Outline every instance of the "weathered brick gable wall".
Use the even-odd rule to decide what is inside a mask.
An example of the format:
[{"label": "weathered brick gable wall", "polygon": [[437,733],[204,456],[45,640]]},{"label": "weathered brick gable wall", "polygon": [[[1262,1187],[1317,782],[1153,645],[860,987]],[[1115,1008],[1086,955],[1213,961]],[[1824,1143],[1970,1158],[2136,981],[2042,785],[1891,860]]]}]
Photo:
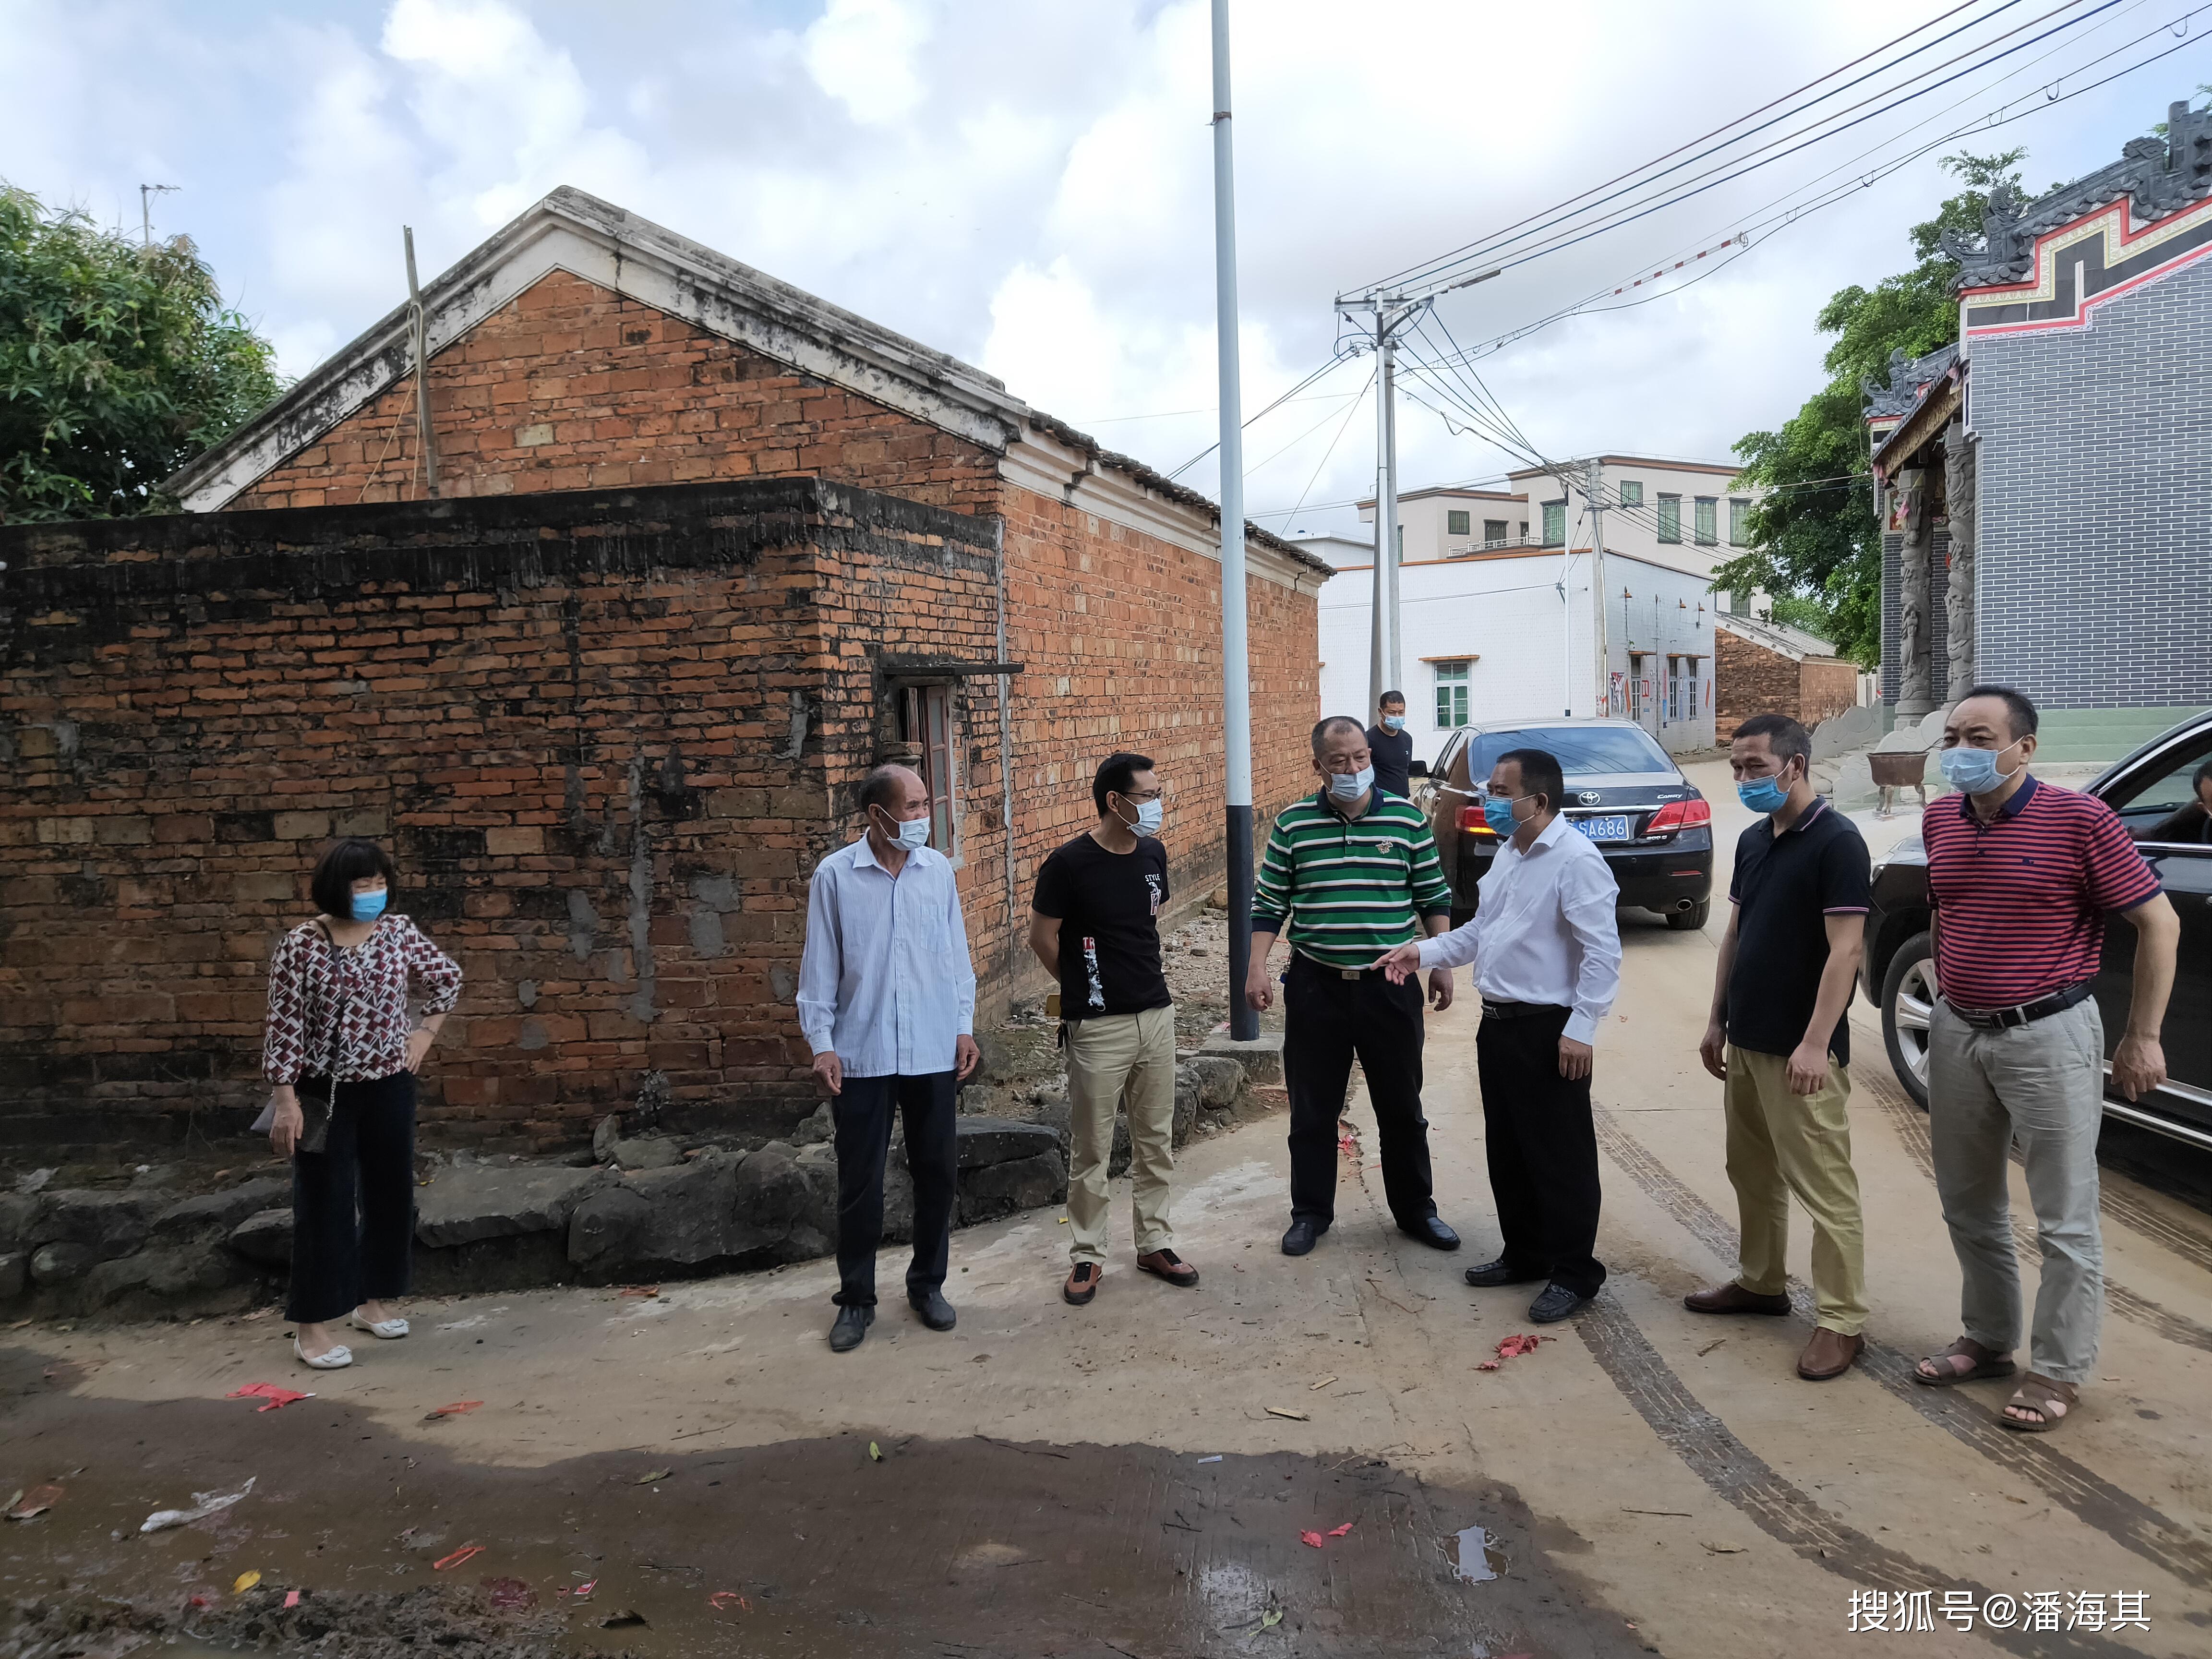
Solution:
[{"label": "weathered brick gable wall", "polygon": [[[383,839],[403,867],[394,908],[412,915],[467,972],[464,1000],[424,1079],[425,1118],[452,1136],[555,1142],[662,1072],[681,1112],[778,1127],[811,1106],[793,1003],[809,872],[848,832],[849,781],[872,759],[871,664],[883,652],[988,657],[997,623],[992,526],[906,501],[793,479],[734,486],[0,529],[0,756],[12,785],[0,798],[0,1139],[110,1140],[175,1130],[192,1114],[238,1124],[255,1108],[266,956],[277,934],[306,916],[306,872],[334,834]],[[1004,842],[980,811],[966,829],[986,871]],[[971,715],[977,745],[994,751],[1000,738],[988,706]],[[807,715],[802,747],[791,753],[793,693]]]},{"label": "weathered brick gable wall", "polygon": [[[459,496],[718,481],[773,476],[816,476],[973,514],[991,512],[998,483],[994,456],[976,446],[564,271],[544,277],[431,359],[429,380],[442,489]],[[307,507],[421,499],[411,377],[353,415],[242,493],[230,507]]]},{"label": "weathered brick gable wall", "polygon": [[1832,659],[1809,658],[1801,661],[1728,630],[1724,624],[1716,627],[1715,715],[1716,742],[1726,745],[1741,722],[1760,714],[1782,714],[1810,726],[1856,705],[1858,671],[1853,663]]},{"label": "weathered brick gable wall", "polygon": [[[1118,749],[1150,755],[1170,790],[1162,836],[1171,855],[1170,885],[1181,897],[1223,881],[1225,780],[1223,775],[1219,562],[1010,483],[1004,492],[1010,654],[1030,669],[1015,682],[1016,855],[1022,906],[1029,904],[1037,870],[1052,850],[1097,823],[1090,785],[1098,762]],[[1308,787],[1310,726],[1318,716],[1317,611],[1315,599],[1255,574],[1247,580],[1255,811],[1262,837],[1273,813]]]}]

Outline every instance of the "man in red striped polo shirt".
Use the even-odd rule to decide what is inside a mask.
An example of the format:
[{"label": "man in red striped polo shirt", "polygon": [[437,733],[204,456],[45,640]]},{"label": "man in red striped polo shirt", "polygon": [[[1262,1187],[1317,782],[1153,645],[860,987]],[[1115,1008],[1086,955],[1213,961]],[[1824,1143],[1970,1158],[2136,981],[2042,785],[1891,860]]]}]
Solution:
[{"label": "man in red striped polo shirt", "polygon": [[2159,1034],[2175,969],[2178,917],[2115,813],[2095,798],[2039,782],[2029,775],[2039,719],[2032,702],[2010,687],[1975,686],[1948,715],[1939,765],[1960,793],[1938,798],[1923,813],[1939,995],[1930,1030],[1929,1118],[1936,1183],[1962,1273],[1962,1337],[1948,1351],[1919,1362],[1915,1380],[1933,1387],[2013,1374],[2022,1299],[2010,1228],[2007,1163],[2010,1142],[2020,1139],[2044,1262],[2031,1329],[2030,1370],[2002,1412],[2008,1428],[2045,1432],[2064,1418],[2095,1363],[2103,1305],[2096,1145],[2102,1118],[2104,1028],[2093,992],[2106,912],[2124,913],[2138,933],[2128,1027],[2112,1059],[2114,1082],[2130,1100],[2164,1084],[2166,1071]]}]

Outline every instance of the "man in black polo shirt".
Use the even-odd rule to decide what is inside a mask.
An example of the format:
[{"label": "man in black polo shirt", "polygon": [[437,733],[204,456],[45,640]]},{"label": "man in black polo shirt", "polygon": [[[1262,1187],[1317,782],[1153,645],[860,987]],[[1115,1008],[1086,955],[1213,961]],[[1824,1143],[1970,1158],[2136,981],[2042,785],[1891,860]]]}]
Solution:
[{"label": "man in black polo shirt", "polygon": [[1384,691],[1378,703],[1379,721],[1366,732],[1376,786],[1391,794],[1410,800],[1411,787],[1410,769],[1413,753],[1413,739],[1406,730],[1406,702],[1401,691]]},{"label": "man in black polo shirt", "polygon": [[1861,958],[1871,889],[1869,852],[1856,827],[1814,793],[1809,781],[1810,735],[1795,719],[1763,714],[1741,723],[1731,741],[1731,762],[1742,804],[1762,816],[1739,840],[1730,889],[1732,915],[1719,950],[1711,1017],[1699,1051],[1708,1071],[1725,1080],[1726,1168],[1740,1201],[1740,1273],[1732,1282],[1686,1297],[1693,1312],[1786,1315],[1788,1204],[1793,1194],[1812,1218],[1816,1329],[1796,1364],[1800,1376],[1818,1382],[1842,1375],[1857,1357],[1867,1314],[1861,1206],[1850,1152],[1848,1006]]},{"label": "man in black polo shirt", "polygon": [[1167,852],[1157,836],[1164,817],[1162,788],[1149,757],[1124,751],[1109,756],[1097,769],[1092,788],[1097,825],[1049,854],[1038,875],[1029,937],[1031,951],[1059,981],[1072,1116],[1068,1202],[1073,1266],[1062,1297],[1079,1307],[1093,1300],[1103,1273],[1109,1219],[1108,1172],[1117,1112],[1126,1103],[1132,1155],[1133,1214],[1138,1268],[1177,1287],[1195,1287],[1198,1271],[1175,1252],[1169,1219],[1176,1052],[1174,1008],[1164,974],[1157,915],[1169,897]]}]

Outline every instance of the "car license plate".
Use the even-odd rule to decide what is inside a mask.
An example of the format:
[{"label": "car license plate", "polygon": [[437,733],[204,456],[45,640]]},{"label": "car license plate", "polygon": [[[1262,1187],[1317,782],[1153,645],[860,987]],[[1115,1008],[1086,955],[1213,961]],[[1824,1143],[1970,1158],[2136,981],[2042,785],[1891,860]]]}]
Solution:
[{"label": "car license plate", "polygon": [[1626,813],[1570,819],[1574,827],[1594,842],[1624,842],[1631,839],[1631,818]]}]

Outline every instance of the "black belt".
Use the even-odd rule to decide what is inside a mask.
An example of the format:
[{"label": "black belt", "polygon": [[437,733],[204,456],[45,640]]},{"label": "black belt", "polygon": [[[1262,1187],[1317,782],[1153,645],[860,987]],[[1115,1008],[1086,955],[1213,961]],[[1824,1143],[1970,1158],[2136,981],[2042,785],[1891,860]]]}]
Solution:
[{"label": "black belt", "polygon": [[1328,977],[1350,981],[1356,981],[1370,976],[1381,977],[1382,970],[1372,968],[1360,969],[1346,969],[1322,963],[1300,951],[1293,954],[1293,965],[1303,965]]},{"label": "black belt", "polygon": [[2093,982],[2085,981],[2034,1001],[1999,1010],[1978,1010],[1963,1007],[1946,998],[1946,1004],[1959,1018],[1977,1028],[1989,1030],[2014,1029],[2075,1006],[2093,995]]},{"label": "black belt", "polygon": [[1560,1006],[1512,1001],[1498,1001],[1484,999],[1482,1005],[1484,1017],[1509,1019],[1569,1013],[1571,1010]]}]

